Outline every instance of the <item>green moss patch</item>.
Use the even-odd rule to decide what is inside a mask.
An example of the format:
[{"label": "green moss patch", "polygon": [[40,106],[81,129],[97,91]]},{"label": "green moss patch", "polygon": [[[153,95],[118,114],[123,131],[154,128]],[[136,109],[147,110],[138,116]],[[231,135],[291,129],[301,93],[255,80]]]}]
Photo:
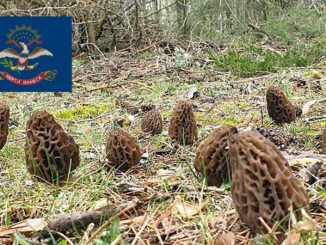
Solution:
[{"label": "green moss patch", "polygon": [[106,111],[108,107],[104,105],[78,105],[72,108],[62,109],[54,113],[54,115],[58,118],[68,120],[85,119],[94,117],[99,115]]}]

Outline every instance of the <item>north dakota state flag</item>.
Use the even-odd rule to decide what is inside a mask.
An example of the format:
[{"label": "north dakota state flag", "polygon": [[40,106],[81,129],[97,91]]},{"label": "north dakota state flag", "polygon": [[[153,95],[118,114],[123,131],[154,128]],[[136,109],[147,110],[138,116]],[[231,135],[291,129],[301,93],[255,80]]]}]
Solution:
[{"label": "north dakota state flag", "polygon": [[72,88],[72,21],[71,17],[0,17],[0,92],[71,92]]}]

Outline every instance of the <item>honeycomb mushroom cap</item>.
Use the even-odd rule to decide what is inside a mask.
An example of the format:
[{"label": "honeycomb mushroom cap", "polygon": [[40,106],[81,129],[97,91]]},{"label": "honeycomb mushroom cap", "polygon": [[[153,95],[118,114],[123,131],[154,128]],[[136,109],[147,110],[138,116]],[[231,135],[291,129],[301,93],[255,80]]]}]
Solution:
[{"label": "honeycomb mushroom cap", "polygon": [[280,124],[289,123],[293,121],[295,121],[297,112],[296,108],[295,108],[285,95],[279,88],[275,87],[270,87],[267,91],[266,96],[268,113],[271,118],[276,124]]},{"label": "honeycomb mushroom cap", "polygon": [[4,104],[1,103],[0,106],[0,150],[3,148],[7,140],[8,132],[8,126],[9,122],[10,110],[8,106]]},{"label": "honeycomb mushroom cap", "polygon": [[72,137],[67,135],[59,124],[55,120],[53,116],[45,111],[36,111],[28,121],[26,126],[27,138],[25,149],[25,158],[28,170],[38,180],[52,183],[56,183],[57,179],[62,180],[66,179],[70,174],[71,171],[78,167],[80,163],[79,148]]},{"label": "honeycomb mushroom cap", "polygon": [[177,102],[172,114],[170,125],[168,131],[169,135],[172,139],[176,140],[181,143],[187,145],[191,145],[197,140],[198,136],[198,132],[194,114],[193,112],[192,105],[191,101],[185,99],[181,99],[177,101]]},{"label": "honeycomb mushroom cap", "polygon": [[125,100],[121,99],[116,99],[116,105],[119,106],[127,111],[128,113],[133,114],[133,115],[138,113],[139,111],[139,109],[135,106],[129,102]]},{"label": "honeycomb mushroom cap", "polygon": [[255,232],[267,232],[258,218],[261,217],[271,228],[276,221],[280,221],[285,218],[281,224],[283,227],[287,222],[290,205],[294,211],[308,205],[308,196],[298,179],[294,176],[288,163],[276,146],[257,132],[244,132],[239,134],[235,134],[229,137],[229,147],[230,161],[232,173],[232,182],[231,193],[236,209],[242,220],[250,226]]},{"label": "honeycomb mushroom cap", "polygon": [[162,132],[163,128],[163,121],[160,112],[157,110],[152,110],[148,112],[144,115],[144,116],[141,123],[141,127],[142,131],[146,132],[150,132],[153,134],[159,134]]},{"label": "honeycomb mushroom cap", "polygon": [[138,165],[140,161],[141,157],[141,152],[139,147],[137,143],[133,137],[127,133],[120,129],[117,129],[110,132],[107,142],[106,150],[107,158],[109,161],[109,165],[117,168],[122,171],[126,171],[133,166]]},{"label": "honeycomb mushroom cap", "polygon": [[277,149],[281,149],[282,150],[289,146],[290,144],[294,142],[294,138],[292,134],[287,131],[282,130],[275,128],[270,128],[258,127],[255,129],[279,148]]},{"label": "honeycomb mushroom cap", "polygon": [[155,105],[150,103],[151,104],[145,104],[141,105],[141,109],[143,112],[147,112],[153,110],[155,110],[156,106]]},{"label": "honeycomb mushroom cap", "polygon": [[228,146],[228,137],[232,134],[237,132],[236,128],[232,126],[223,126],[212,131],[210,135],[204,140],[200,144],[197,150],[194,165],[196,170],[202,173],[206,178],[208,185],[213,186],[220,186],[224,182],[229,182],[231,175],[231,169],[229,166],[229,158],[227,146]]}]

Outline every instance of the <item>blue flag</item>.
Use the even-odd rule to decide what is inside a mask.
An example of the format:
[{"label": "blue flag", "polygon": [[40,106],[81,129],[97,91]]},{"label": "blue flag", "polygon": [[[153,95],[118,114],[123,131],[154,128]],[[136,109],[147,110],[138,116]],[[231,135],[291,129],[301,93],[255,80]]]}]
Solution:
[{"label": "blue flag", "polygon": [[72,92],[72,17],[0,17],[0,92]]}]

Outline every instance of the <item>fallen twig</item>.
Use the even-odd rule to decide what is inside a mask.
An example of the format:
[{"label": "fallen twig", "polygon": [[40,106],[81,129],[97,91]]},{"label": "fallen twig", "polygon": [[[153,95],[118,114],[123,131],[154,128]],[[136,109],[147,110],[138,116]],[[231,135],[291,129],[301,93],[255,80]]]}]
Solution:
[{"label": "fallen twig", "polygon": [[[76,229],[82,229],[82,228],[86,229],[89,224],[93,223],[97,225],[108,217],[110,217],[108,221],[114,219],[127,210],[128,210],[136,205],[134,202],[133,204],[129,205],[117,214],[113,215],[116,211],[122,208],[121,206],[119,207],[110,208],[98,210],[94,210],[83,212],[79,212],[70,214],[66,214],[62,215],[55,219],[49,221],[47,226],[43,228],[40,232],[39,237],[43,237],[47,236],[50,232],[65,232],[69,230]],[[92,236],[90,239],[91,240]]]},{"label": "fallen twig", "polygon": [[132,203],[118,213],[112,216],[97,229],[90,238],[87,242],[86,245],[91,243],[104,228],[106,227],[115,219],[129,210],[135,207],[136,207],[136,203]]}]

